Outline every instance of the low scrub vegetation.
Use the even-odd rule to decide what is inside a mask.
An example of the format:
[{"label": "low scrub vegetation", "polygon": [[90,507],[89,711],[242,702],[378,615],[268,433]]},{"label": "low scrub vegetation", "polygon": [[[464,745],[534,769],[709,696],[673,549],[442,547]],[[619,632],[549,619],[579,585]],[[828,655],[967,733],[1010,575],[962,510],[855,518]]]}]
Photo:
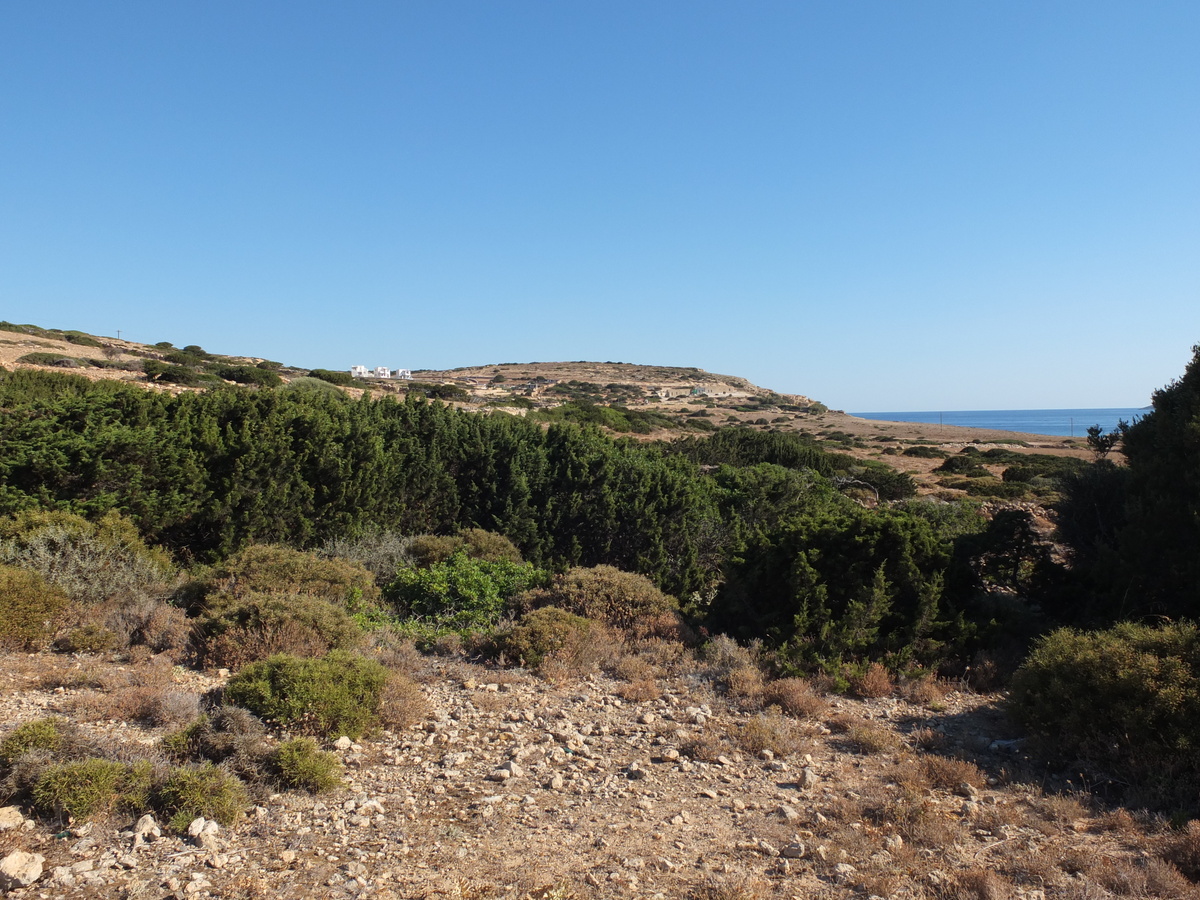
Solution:
[{"label": "low scrub vegetation", "polygon": [[282,654],[251,664],[230,680],[225,690],[226,701],[244,707],[265,720],[301,733],[323,737],[345,735],[355,739],[379,724],[379,711],[384,688],[390,676],[387,670],[378,662],[342,651],[336,650],[321,658],[300,658]]}]

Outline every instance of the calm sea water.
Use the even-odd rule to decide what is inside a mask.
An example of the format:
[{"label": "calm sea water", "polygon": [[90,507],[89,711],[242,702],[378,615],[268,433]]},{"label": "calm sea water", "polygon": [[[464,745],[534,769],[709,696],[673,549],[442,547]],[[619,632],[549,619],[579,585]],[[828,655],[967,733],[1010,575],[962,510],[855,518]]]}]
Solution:
[{"label": "calm sea water", "polygon": [[952,425],[1013,431],[1044,435],[1085,437],[1089,426],[1099,424],[1106,431],[1115,428],[1119,420],[1130,421],[1149,412],[1148,408],[1009,410],[969,411],[865,412],[851,413],[856,416],[869,419]]}]

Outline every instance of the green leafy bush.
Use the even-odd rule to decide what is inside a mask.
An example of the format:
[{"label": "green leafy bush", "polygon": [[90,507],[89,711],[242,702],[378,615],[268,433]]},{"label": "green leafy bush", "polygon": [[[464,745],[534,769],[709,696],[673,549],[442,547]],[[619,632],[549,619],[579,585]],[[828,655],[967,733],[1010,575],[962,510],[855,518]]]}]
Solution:
[{"label": "green leafy bush", "polygon": [[81,822],[111,809],[117,802],[122,784],[127,775],[127,767],[121,763],[97,758],[53,764],[43,772],[33,786],[33,798],[36,809],[43,815],[65,821],[69,818]]},{"label": "green leafy bush", "polygon": [[575,568],[555,578],[547,587],[534,589],[516,599],[515,604],[518,608],[556,607],[587,619],[593,619],[616,628],[632,630],[664,616],[675,616],[678,612],[678,603],[674,598],[664,593],[644,576],[620,570],[611,566],[603,565],[589,568]]},{"label": "green leafy bush", "polygon": [[402,616],[426,619],[444,627],[462,630],[490,628],[496,624],[504,610],[506,601],[544,580],[544,573],[530,565],[505,561],[493,562],[472,558],[463,550],[459,550],[448,559],[423,568],[406,567],[399,570],[386,593]]},{"label": "green leafy bush", "polygon": [[155,804],[168,818],[170,829],[183,832],[195,818],[202,816],[216,821],[223,825],[231,825],[240,818],[249,802],[249,796],[245,786],[238,778],[210,762],[196,766],[185,766],[174,769],[154,797]]},{"label": "green leafy bush", "polygon": [[7,565],[0,565],[0,647],[11,649],[29,649],[44,645],[54,635],[54,623],[66,605],[67,597],[63,591],[49,584],[37,573]]},{"label": "green leafy bush", "polygon": [[315,736],[346,735],[355,739],[377,724],[380,701],[389,673],[380,663],[336,649],[320,659],[305,659],[281,654],[248,666],[230,680],[225,689],[226,701],[245,708],[268,721]]},{"label": "green leafy bush", "polygon": [[1060,629],[1041,639],[1014,677],[1009,698],[1012,715],[1040,739],[1046,749],[1062,760],[1084,759],[1102,765],[1117,765],[1140,783],[1158,782],[1159,790],[1173,786],[1194,799],[1200,768],[1200,630],[1192,623],[1176,623],[1155,627],[1124,622],[1106,631],[1088,632]]},{"label": "green leafy bush", "polygon": [[341,766],[336,756],[332,753],[320,750],[312,738],[301,737],[282,742],[269,757],[276,780],[284,787],[316,793],[329,790],[341,784]]}]

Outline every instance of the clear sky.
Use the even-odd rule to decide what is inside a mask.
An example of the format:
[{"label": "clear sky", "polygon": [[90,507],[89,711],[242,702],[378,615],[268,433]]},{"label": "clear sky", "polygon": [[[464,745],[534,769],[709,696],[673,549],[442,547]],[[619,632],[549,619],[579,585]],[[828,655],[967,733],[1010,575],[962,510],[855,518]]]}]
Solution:
[{"label": "clear sky", "polygon": [[1018,0],[709,2],[704,0],[283,2],[18,2],[0,2],[0,319],[271,358],[302,366],[439,368],[487,363],[585,359],[700,366],[852,411],[1137,406],[1182,371],[1200,337],[1200,2]]}]

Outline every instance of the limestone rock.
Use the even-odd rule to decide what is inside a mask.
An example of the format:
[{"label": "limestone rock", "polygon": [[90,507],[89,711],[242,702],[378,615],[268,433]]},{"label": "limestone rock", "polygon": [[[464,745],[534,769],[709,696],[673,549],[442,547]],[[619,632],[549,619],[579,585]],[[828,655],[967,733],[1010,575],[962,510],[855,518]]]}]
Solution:
[{"label": "limestone rock", "polygon": [[19,828],[24,824],[25,820],[19,808],[15,806],[7,806],[0,809],[0,832],[6,831]]},{"label": "limestone rock", "polygon": [[0,863],[0,888],[6,890],[28,887],[37,881],[43,873],[44,856],[19,850],[15,850],[7,855]]}]

